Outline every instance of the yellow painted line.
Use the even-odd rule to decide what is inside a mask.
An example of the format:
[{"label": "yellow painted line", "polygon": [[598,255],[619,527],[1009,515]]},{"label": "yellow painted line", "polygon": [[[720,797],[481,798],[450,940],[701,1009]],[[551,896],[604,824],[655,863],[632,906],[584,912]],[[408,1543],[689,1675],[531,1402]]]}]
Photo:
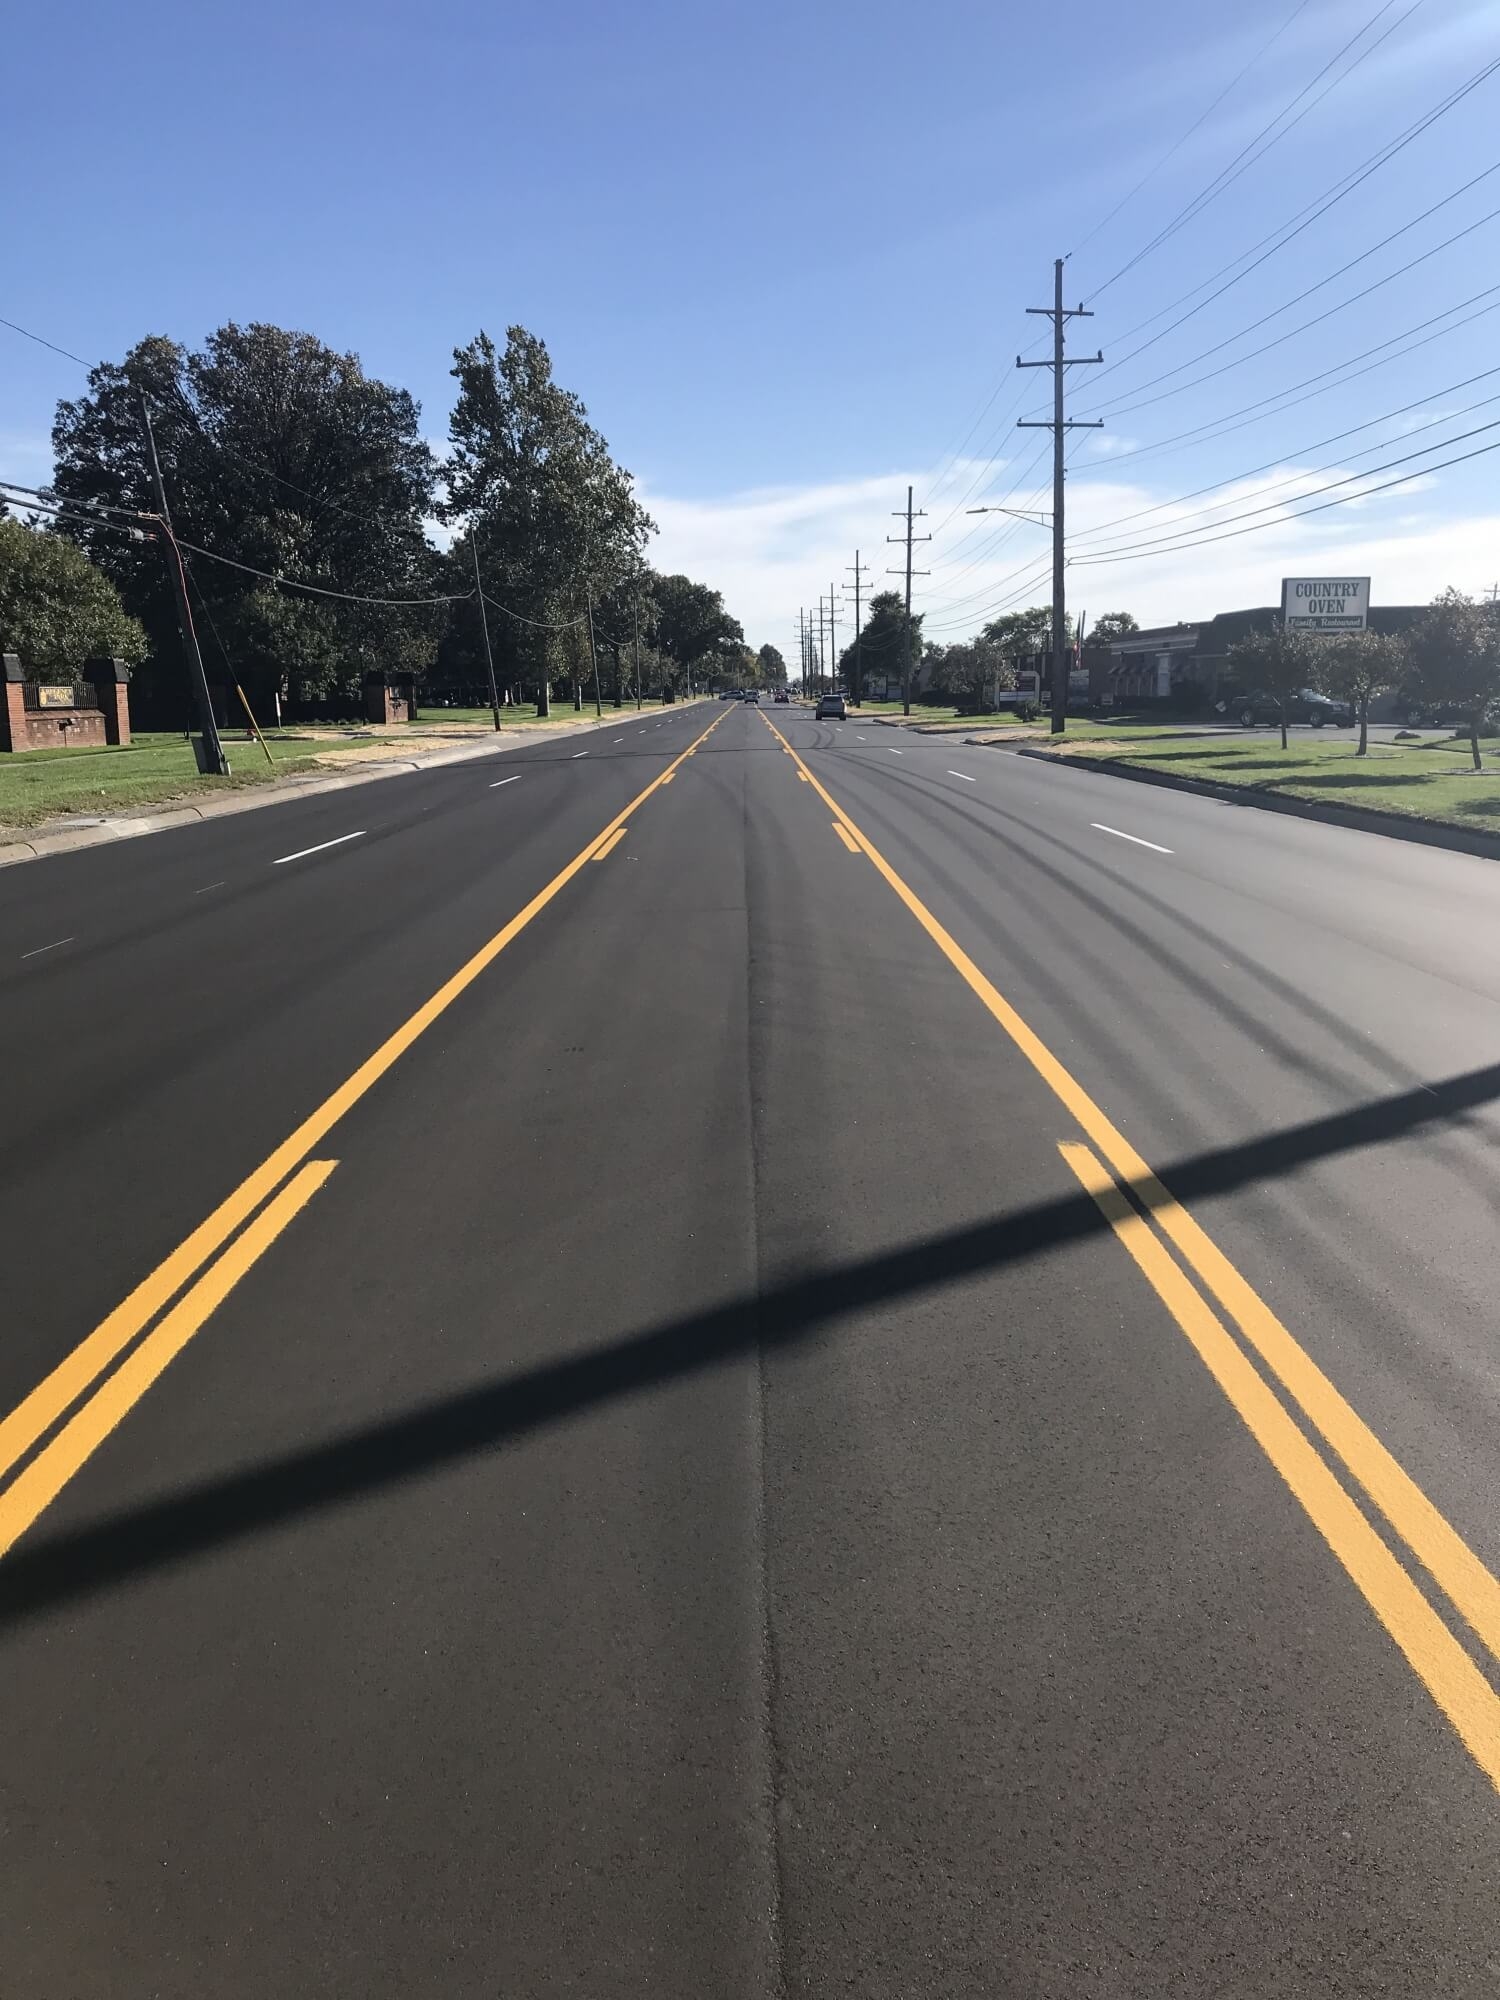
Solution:
[{"label": "yellow painted line", "polygon": [[1273,1392],[1088,1146],[1064,1142],[1059,1149],[1270,1461],[1481,1768],[1500,1791],[1500,1698],[1338,1481]]},{"label": "yellow painted line", "polygon": [[[321,1140],[579,872],[597,848],[672,776],[685,751],[622,811],[351,1074],[0,1423],[0,1475],[7,1471],[93,1382]],[[723,719],[720,715],[701,735],[706,736]]]},{"label": "yellow painted line", "polygon": [[594,848],[591,858],[594,862],[600,861],[608,855],[625,835],[628,829],[622,826],[617,828],[603,841]]},{"label": "yellow painted line", "polygon": [[91,1396],[0,1496],[0,1556],[6,1554],[196,1334],[227,1295],[333,1173],[336,1160],[307,1161],[99,1389]]},{"label": "yellow painted line", "polygon": [[837,818],[833,823],[834,831],[843,842],[850,852],[856,853],[860,851],[857,843],[849,831]]},{"label": "yellow painted line", "polygon": [[1154,1220],[1309,1418],[1493,1655],[1500,1659],[1500,1584],[1245,1279],[1178,1202],[1090,1096],[1006,1000],[793,752],[800,774],[843,823],[902,902]]},{"label": "yellow painted line", "polygon": [[798,773],[799,778],[804,782],[813,782],[809,777],[806,771],[799,768]]}]

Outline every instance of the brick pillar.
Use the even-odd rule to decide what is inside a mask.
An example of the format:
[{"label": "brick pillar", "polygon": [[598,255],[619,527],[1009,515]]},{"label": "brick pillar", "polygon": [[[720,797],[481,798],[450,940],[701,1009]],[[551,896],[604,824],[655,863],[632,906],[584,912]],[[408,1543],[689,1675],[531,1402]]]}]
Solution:
[{"label": "brick pillar", "polygon": [[106,743],[113,745],[128,745],[131,740],[129,713],[128,686],[130,670],[122,659],[111,657],[95,657],[85,662],[84,676],[95,688],[105,727]]},{"label": "brick pillar", "polygon": [[391,692],[384,673],[372,673],[365,676],[364,685],[366,719],[373,724],[388,724],[394,720]]},{"label": "brick pillar", "polygon": [[0,656],[0,753],[29,747],[29,733],[25,718],[22,662],[18,655],[7,653]]}]

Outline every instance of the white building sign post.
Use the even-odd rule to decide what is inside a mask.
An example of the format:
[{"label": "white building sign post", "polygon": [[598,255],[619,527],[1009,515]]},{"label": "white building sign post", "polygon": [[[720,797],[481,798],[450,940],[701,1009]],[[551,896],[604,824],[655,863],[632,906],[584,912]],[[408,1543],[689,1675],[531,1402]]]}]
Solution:
[{"label": "white building sign post", "polygon": [[1282,581],[1282,627],[1289,631],[1320,632],[1363,631],[1367,627],[1370,591],[1370,578],[1323,577],[1319,578],[1287,578]]}]

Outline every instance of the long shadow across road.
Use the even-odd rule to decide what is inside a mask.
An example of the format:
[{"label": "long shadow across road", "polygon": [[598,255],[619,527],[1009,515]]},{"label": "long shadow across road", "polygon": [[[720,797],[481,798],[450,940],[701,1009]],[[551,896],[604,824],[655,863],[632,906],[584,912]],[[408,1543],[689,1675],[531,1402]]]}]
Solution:
[{"label": "long shadow across road", "polygon": [[[438,1470],[616,1397],[630,1396],[755,1350],[787,1346],[860,1311],[989,1272],[1110,1228],[1092,1198],[1080,1192],[983,1223],[913,1241],[879,1255],[787,1280],[715,1308],[635,1332],[605,1347],[485,1384],[38,1543],[0,1562],[0,1629],[64,1603],[93,1596],[123,1581]],[[1289,1174],[1314,1161],[1414,1135],[1500,1098],[1500,1063],[1285,1129],[1258,1140],[1189,1156],[1164,1169],[1161,1177],[1176,1198],[1186,1203]]]}]

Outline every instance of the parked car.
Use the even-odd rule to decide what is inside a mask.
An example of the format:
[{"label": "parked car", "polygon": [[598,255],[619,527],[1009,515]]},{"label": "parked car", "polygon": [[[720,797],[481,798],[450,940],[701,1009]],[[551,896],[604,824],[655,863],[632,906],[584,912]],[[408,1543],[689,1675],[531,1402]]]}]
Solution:
[{"label": "parked car", "polygon": [[818,701],[815,719],[835,718],[841,720],[846,718],[847,712],[845,697],[840,693],[823,694]]},{"label": "parked car", "polygon": [[[1352,725],[1356,718],[1351,705],[1311,689],[1301,689],[1287,697],[1286,718],[1288,722],[1309,724],[1313,727]],[[1275,695],[1262,690],[1244,690],[1220,695],[1214,706],[1217,713],[1235,720],[1245,727],[1278,723],[1281,718],[1280,703]]]}]

